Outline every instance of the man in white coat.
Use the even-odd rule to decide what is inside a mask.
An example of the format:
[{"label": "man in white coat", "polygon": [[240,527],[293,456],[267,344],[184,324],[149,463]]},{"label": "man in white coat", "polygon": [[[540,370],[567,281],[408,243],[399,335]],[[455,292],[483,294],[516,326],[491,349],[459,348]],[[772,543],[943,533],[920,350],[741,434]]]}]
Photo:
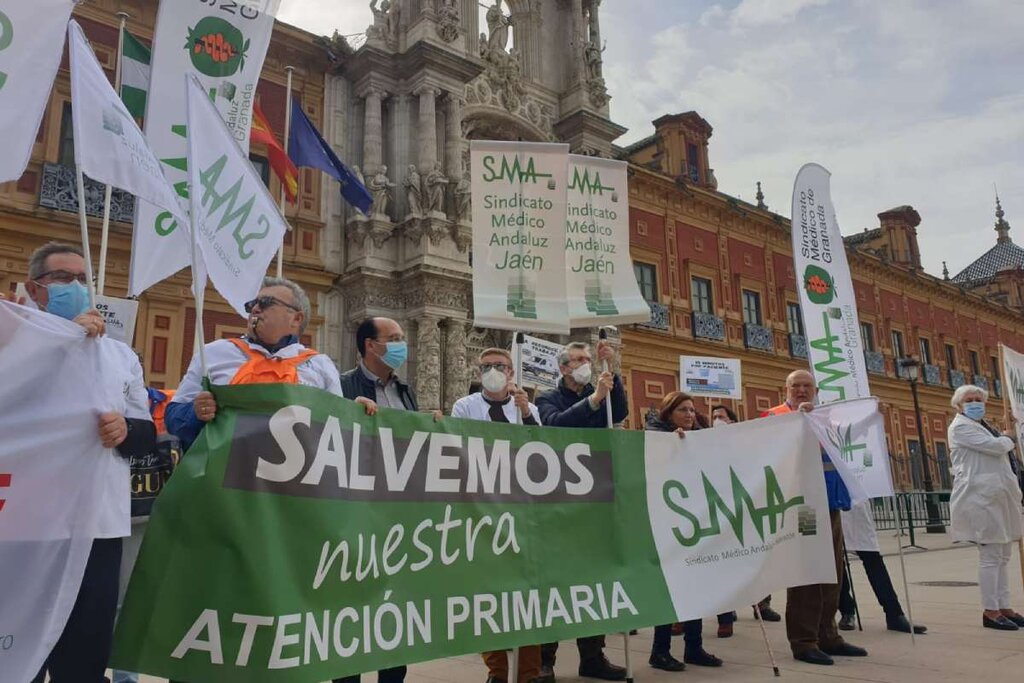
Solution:
[{"label": "man in white coat", "polygon": [[1022,538],[1022,493],[1011,463],[1015,442],[1012,427],[1001,434],[984,420],[987,391],[974,385],[963,385],[954,392],[950,405],[958,411],[947,432],[954,478],[950,503],[951,519],[950,531],[954,540],[977,543],[979,550],[979,582],[983,606],[983,627],[1000,630],[1017,630],[1024,626],[1024,617],[1011,608],[1008,567],[1014,544]]}]

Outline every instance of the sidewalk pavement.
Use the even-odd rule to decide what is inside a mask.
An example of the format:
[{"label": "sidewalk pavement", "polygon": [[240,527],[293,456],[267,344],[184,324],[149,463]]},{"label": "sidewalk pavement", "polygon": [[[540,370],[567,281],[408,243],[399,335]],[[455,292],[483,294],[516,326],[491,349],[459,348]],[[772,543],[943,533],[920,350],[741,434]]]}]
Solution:
[{"label": "sidewalk pavement", "polygon": [[[869,658],[837,658],[835,666],[823,667],[795,662],[789,651],[783,622],[765,624],[781,673],[781,680],[790,683],[843,683],[861,680],[882,683],[934,683],[942,681],[1019,681],[1024,673],[1024,630],[1006,633],[982,628],[977,573],[978,551],[972,546],[952,543],[946,534],[926,534],[922,531],[915,540],[927,550],[906,549],[904,553],[914,619],[930,629],[913,644],[909,635],[886,631],[884,617],[856,557],[851,558],[854,586],[861,608],[864,632],[844,632],[849,641],[868,649]],[[731,683],[775,680],[760,629],[749,607],[739,607],[734,638],[718,640],[714,618],[705,620],[705,649],[726,661],[722,669],[703,669],[690,665],[683,674],[652,670],[647,663],[653,631],[645,628],[629,642],[636,681],[679,681],[683,683]],[[479,655],[467,655],[411,666],[407,683],[484,683],[487,674]],[[879,532],[881,548],[903,606],[907,610],[894,532]],[[594,680],[576,677],[578,658],[574,642],[566,642],[559,647],[556,677],[562,683]],[[1011,560],[1010,579],[1014,607],[1024,612],[1024,591],[1017,552]],[[624,664],[623,637],[610,635],[606,652],[612,663]],[[785,591],[775,594],[772,606],[784,612]],[[681,659],[683,647],[680,637],[673,640],[673,653]],[[933,586],[929,582],[971,582],[966,586]],[[158,683],[164,679],[142,676],[142,683]],[[376,674],[365,675],[364,682],[376,681]]]}]

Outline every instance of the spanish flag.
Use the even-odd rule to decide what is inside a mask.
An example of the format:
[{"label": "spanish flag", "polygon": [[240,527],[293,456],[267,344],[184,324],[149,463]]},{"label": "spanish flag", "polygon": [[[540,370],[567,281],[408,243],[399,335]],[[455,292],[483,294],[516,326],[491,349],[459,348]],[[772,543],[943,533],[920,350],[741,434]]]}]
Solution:
[{"label": "spanish flag", "polygon": [[268,151],[269,165],[282,184],[287,198],[290,203],[295,203],[297,197],[298,183],[297,168],[279,143],[258,104],[254,104],[253,119],[250,136],[251,142],[265,144]]}]

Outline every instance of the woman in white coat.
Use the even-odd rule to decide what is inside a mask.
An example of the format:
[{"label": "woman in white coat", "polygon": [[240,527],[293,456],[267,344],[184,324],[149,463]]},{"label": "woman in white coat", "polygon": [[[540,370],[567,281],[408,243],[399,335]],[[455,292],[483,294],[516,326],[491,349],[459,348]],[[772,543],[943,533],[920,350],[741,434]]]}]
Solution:
[{"label": "woman in white coat", "polygon": [[1022,492],[1011,467],[1010,460],[1015,443],[1010,432],[1000,434],[983,420],[988,392],[976,386],[964,384],[955,391],[950,403],[958,413],[950,424],[947,434],[954,477],[951,499],[951,532],[954,540],[978,543],[980,555],[979,582],[982,596],[984,627],[1002,630],[1016,630],[1024,625],[1024,617],[1011,609],[1008,570],[1013,546],[1022,536]]}]

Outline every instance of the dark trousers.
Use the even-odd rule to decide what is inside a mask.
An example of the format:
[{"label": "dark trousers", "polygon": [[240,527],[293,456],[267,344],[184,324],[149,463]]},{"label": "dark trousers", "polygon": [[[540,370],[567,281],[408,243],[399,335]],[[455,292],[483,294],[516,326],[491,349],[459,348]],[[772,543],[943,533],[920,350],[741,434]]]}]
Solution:
[{"label": "dark trousers", "polygon": [[[702,649],[702,619],[683,621],[683,632],[686,654],[698,654]],[[672,631],[672,623],[655,627],[651,655],[669,654],[670,650]]]},{"label": "dark trousers", "polygon": [[[812,649],[836,647],[844,642],[838,632],[835,618],[839,602],[839,583],[834,584],[817,584],[794,587],[787,590],[786,620],[787,636],[790,642],[792,652],[797,655]],[[830,517],[832,530],[834,557],[837,578],[841,581],[844,575],[843,550],[843,537],[839,510],[831,510]]]},{"label": "dark trousers", "polygon": [[[405,679],[407,667],[405,666],[391,668],[378,671],[378,683],[402,683]],[[332,683],[359,683],[361,679],[360,674],[339,679],[335,679]]]},{"label": "dark trousers", "polygon": [[[605,635],[577,638],[577,645],[581,663],[602,657],[605,644]],[[541,661],[542,665],[553,668],[555,663],[557,650],[559,644],[556,642],[545,644],[541,646]]]},{"label": "dark trousers", "polygon": [[[880,552],[876,551],[855,551],[861,561],[873,591],[887,618],[894,619],[904,615],[901,605]],[[844,574],[839,601],[839,609],[842,615],[853,615],[857,609],[852,594],[849,576]]]},{"label": "dark trousers", "polygon": [[107,665],[111,650],[117,603],[122,544],[122,538],[94,540],[73,609],[58,641],[50,653],[44,666],[32,683],[43,683],[45,672],[49,673],[51,683],[104,683]]}]

